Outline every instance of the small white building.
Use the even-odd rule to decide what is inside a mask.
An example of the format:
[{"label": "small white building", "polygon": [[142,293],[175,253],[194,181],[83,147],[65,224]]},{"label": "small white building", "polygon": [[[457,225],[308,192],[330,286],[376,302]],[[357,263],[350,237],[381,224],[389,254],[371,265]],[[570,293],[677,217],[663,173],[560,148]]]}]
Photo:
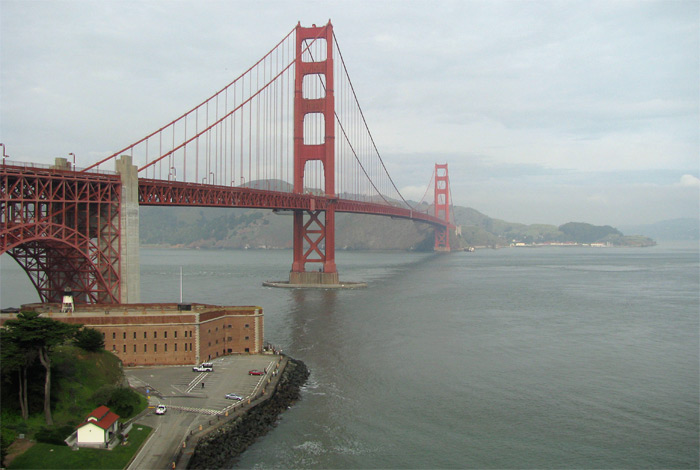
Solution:
[{"label": "small white building", "polygon": [[118,421],[119,417],[107,407],[102,405],[90,413],[84,422],[79,425],[77,429],[77,445],[84,447],[99,447],[104,448],[108,447],[108,443],[115,437],[118,429]]}]

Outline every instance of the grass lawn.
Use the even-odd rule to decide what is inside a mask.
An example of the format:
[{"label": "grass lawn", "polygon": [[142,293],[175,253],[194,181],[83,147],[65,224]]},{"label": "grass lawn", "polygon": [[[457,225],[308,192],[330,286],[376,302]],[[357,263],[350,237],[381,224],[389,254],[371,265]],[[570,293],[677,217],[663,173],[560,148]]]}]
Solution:
[{"label": "grass lawn", "polygon": [[135,424],[129,434],[128,445],[118,445],[114,450],[80,448],[77,452],[66,446],[60,446],[42,443],[37,443],[26,452],[15,459],[8,468],[13,469],[123,469],[131,460],[153,429],[147,426]]}]

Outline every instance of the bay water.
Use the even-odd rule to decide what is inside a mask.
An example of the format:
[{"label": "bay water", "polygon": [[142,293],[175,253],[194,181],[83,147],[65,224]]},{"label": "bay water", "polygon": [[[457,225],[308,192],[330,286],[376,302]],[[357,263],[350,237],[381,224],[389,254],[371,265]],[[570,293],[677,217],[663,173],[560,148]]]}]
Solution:
[{"label": "bay water", "polygon": [[[258,305],[264,308],[265,340],[306,363],[312,373],[299,402],[282,414],[276,427],[250,447],[231,468],[699,468],[700,343],[700,269],[697,243],[688,245],[662,245],[651,248],[517,248],[446,254],[386,252],[341,252],[336,255],[342,281],[366,281],[369,287],[359,290],[291,290],[262,287],[262,280],[286,280],[291,262],[291,251],[218,251],[141,248],[141,296],[143,302],[179,302],[181,293],[184,301],[231,305]],[[7,307],[39,300],[22,271],[7,255],[0,258],[0,306]]]}]

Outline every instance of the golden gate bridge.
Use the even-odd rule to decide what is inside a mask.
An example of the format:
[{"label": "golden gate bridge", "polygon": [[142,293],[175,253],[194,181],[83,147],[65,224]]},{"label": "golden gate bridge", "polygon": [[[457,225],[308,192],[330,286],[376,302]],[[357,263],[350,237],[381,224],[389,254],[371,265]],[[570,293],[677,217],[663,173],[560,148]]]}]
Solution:
[{"label": "golden gate bridge", "polygon": [[[331,286],[340,284],[335,259],[335,212],[346,212],[391,216],[431,224],[435,230],[435,251],[450,251],[449,230],[455,227],[450,216],[451,201],[447,164],[436,164],[423,200],[411,205],[400,193],[386,167],[366,121],[329,21],[325,26],[295,27],[255,64],[215,94],[152,133],[81,170],[60,157],[52,167],[11,161],[3,148],[3,162],[0,171],[0,254],[7,253],[25,269],[43,302],[60,302],[64,290],[70,289],[79,303],[130,303],[139,302],[138,245],[138,205],[230,207],[287,210],[293,212],[293,260],[289,280],[291,286]],[[420,210],[431,195],[432,213]]]}]

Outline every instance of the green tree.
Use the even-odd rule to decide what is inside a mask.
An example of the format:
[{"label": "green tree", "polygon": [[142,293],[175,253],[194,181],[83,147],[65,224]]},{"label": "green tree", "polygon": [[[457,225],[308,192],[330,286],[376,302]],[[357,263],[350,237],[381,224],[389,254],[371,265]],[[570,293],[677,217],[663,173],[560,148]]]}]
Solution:
[{"label": "green tree", "polygon": [[[24,399],[26,405],[26,377],[27,359],[35,353],[45,370],[44,397],[44,412],[46,425],[53,425],[50,404],[51,374],[51,363],[50,354],[53,348],[73,338],[82,325],[73,325],[42,317],[37,312],[20,312],[16,319],[6,321],[4,325],[7,332],[3,336],[3,340],[7,340],[8,344],[3,341],[3,349],[8,346],[15,349],[14,357],[18,358],[24,356],[25,362],[18,367],[24,369],[24,387],[20,384],[20,398],[24,392]],[[18,359],[17,364],[22,363]]]},{"label": "green tree", "polygon": [[91,352],[97,352],[104,349],[104,340],[101,333],[97,329],[85,327],[76,333],[74,343],[83,350]]},{"label": "green tree", "polygon": [[27,392],[28,388],[27,371],[37,357],[36,350],[30,349],[22,348],[21,343],[21,339],[18,335],[18,330],[10,328],[4,328],[0,330],[0,342],[1,346],[0,351],[3,371],[7,373],[17,373],[18,377],[18,391],[21,415],[24,420],[28,419],[29,412]]},{"label": "green tree", "polygon": [[610,226],[597,226],[585,223],[570,222],[559,227],[559,230],[565,234],[570,240],[580,243],[592,243],[597,242],[609,235],[617,235],[622,236],[623,234],[616,229]]}]

